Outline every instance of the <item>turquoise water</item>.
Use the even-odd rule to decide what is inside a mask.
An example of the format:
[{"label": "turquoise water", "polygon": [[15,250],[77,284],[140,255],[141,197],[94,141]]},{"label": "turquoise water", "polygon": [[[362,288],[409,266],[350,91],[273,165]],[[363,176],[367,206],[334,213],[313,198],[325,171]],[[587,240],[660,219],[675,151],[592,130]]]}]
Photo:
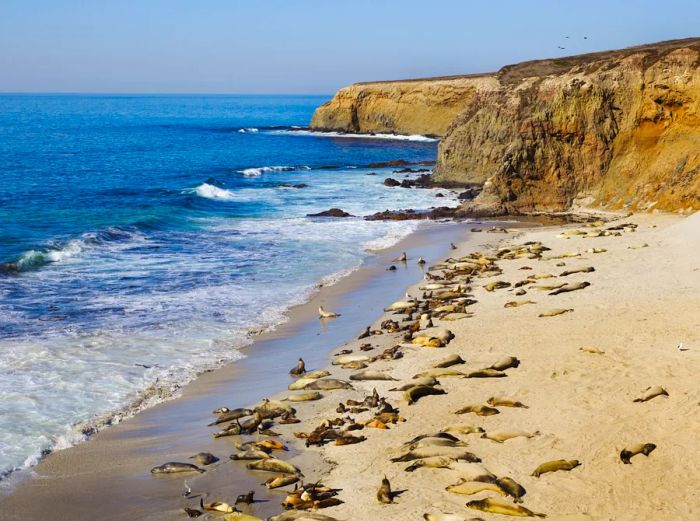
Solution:
[{"label": "turquoise water", "polygon": [[[0,96],[0,475],[36,462],[44,451],[65,447],[83,439],[86,425],[117,414],[155,385],[169,389],[208,368],[240,358],[239,348],[247,341],[241,333],[278,324],[289,306],[306,300],[321,280],[331,281],[357,267],[372,250],[391,245],[419,226],[410,222],[385,223],[364,221],[361,216],[389,208],[419,208],[456,203],[451,198],[435,199],[436,190],[386,188],[382,182],[392,169],[367,168],[368,164],[397,159],[417,162],[435,159],[436,142],[416,137],[401,139],[342,137],[303,131],[316,107],[328,98],[313,96]],[[358,217],[345,219],[306,218],[306,214],[338,206]]]}]

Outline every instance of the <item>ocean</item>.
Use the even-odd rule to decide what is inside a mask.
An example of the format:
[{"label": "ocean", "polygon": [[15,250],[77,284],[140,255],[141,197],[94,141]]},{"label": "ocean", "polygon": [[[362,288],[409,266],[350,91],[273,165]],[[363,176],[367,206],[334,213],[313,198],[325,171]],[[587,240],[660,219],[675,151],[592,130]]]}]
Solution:
[{"label": "ocean", "polygon": [[[240,348],[252,341],[250,332],[272,328],[285,320],[285,310],[308,299],[321,283],[329,284],[358,268],[374,251],[394,244],[421,226],[420,222],[370,222],[361,218],[379,210],[457,205],[454,195],[445,190],[384,187],[385,177],[415,177],[368,165],[400,159],[413,163],[435,160],[437,142],[420,136],[352,137],[306,131],[314,109],[330,97],[318,96],[202,96],[0,95],[0,100],[0,477],[34,464],[49,451],[68,447],[86,438],[94,426],[120,420],[127,410],[152,405],[203,371],[241,358]],[[341,219],[306,217],[334,206],[355,216]]]}]

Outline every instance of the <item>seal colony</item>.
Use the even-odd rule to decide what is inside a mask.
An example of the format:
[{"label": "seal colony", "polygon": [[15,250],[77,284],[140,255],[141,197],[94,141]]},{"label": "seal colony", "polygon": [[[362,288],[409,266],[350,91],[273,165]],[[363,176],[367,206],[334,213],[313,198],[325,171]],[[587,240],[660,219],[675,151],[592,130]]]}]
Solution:
[{"label": "seal colony", "polygon": [[[609,330],[590,302],[611,299],[620,273],[609,273],[624,260],[664,246],[655,227],[617,218],[613,222],[595,221],[557,234],[557,230],[519,232],[507,229],[495,250],[462,252],[452,249],[452,256],[425,269],[425,281],[408,291],[406,299],[389,304],[375,325],[357,324],[358,338],[337,351],[328,370],[313,368],[310,372],[301,358],[290,371],[289,391],[284,400],[266,399],[249,409],[230,410],[224,405],[215,411],[212,436],[232,436],[236,450],[218,464],[243,464],[251,471],[261,473],[261,487],[280,492],[280,508],[288,511],[270,519],[368,520],[404,516],[428,519],[472,519],[476,509],[480,516],[550,517],[557,519],[609,516],[636,507],[638,514],[651,507],[635,503],[641,494],[656,494],[659,476],[668,473],[674,448],[657,417],[681,391],[672,379],[626,351],[618,332]],[[224,519],[255,519],[252,491],[242,513],[231,498],[208,498],[198,506],[194,496],[182,499],[182,518],[213,510],[224,513]],[[155,474],[186,474],[193,487],[207,469],[216,467],[217,456],[199,454],[195,458],[204,468],[181,462],[167,462],[151,470]],[[308,476],[302,463],[285,461],[288,445],[301,445],[333,463],[329,473]],[[670,344],[666,356],[675,372],[700,368],[697,357]],[[618,315],[624,324],[643,312],[630,301],[626,313]],[[525,306],[511,305],[514,293],[538,295]],[[641,343],[647,338],[626,326],[632,342]],[[700,456],[691,449],[688,460],[700,463]],[[593,299],[580,296],[595,292],[608,292]],[[684,329],[682,342],[696,341]],[[629,248],[643,238],[645,249]],[[490,327],[502,334],[479,334]],[[612,489],[615,500],[603,499]],[[603,255],[618,256],[606,263]],[[522,270],[533,273],[522,280]],[[601,396],[612,395],[600,406]],[[541,347],[556,344],[556,351]]]}]

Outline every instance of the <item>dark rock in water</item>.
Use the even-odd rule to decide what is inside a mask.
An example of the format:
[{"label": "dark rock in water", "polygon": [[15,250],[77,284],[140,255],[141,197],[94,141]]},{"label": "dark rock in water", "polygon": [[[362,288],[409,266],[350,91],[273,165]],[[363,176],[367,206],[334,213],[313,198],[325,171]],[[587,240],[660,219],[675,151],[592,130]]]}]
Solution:
[{"label": "dark rock in water", "polygon": [[352,217],[351,213],[346,212],[341,209],[337,208],[331,208],[331,209],[317,213],[313,214],[307,214],[308,217],[335,217],[337,218]]},{"label": "dark rock in water", "polygon": [[378,174],[375,172],[368,172],[370,173],[366,173],[365,175],[370,176],[375,176]]},{"label": "dark rock in water", "polygon": [[299,189],[308,187],[309,185],[305,183],[291,184],[285,183],[283,183],[279,185],[280,187],[289,188],[295,188]]},{"label": "dark rock in water", "polygon": [[458,195],[458,199],[470,201],[477,197],[482,191],[483,187],[481,184],[476,184],[469,187]]},{"label": "dark rock in water", "polygon": [[390,271],[396,271],[397,269],[395,265],[392,265],[390,266],[385,270]]},{"label": "dark rock in water", "polygon": [[404,179],[400,184],[401,187],[406,188],[412,188],[413,184],[410,180],[406,179]]},{"label": "dark rock in water", "polygon": [[401,183],[398,181],[392,178],[386,178],[383,184],[386,186],[390,187],[394,187],[401,186]]},{"label": "dark rock in water", "polygon": [[438,193],[434,196],[437,197],[441,198],[444,197],[444,194],[440,193]]},{"label": "dark rock in water", "polygon": [[425,211],[417,211],[412,209],[402,210],[388,210],[367,216],[363,219],[370,221],[383,220],[399,221],[410,220],[433,219],[442,219],[459,217],[458,208],[438,207]]},{"label": "dark rock in water", "polygon": [[404,168],[402,169],[394,170],[393,173],[402,174],[415,173],[430,172],[430,169],[422,168],[416,169],[408,168]]},{"label": "dark rock in water", "polygon": [[367,168],[381,168],[392,167],[407,166],[412,164],[411,162],[404,160],[394,160],[390,161],[373,163],[366,165]]}]

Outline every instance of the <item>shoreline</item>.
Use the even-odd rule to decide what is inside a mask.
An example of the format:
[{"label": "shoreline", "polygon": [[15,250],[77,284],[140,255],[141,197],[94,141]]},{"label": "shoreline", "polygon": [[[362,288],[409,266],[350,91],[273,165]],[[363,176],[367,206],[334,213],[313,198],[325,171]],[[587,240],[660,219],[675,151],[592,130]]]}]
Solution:
[{"label": "shoreline", "polygon": [[[343,309],[343,303],[351,293],[367,293],[371,280],[382,279],[400,280],[394,289],[398,298],[400,289],[419,277],[420,272],[416,266],[408,266],[397,273],[384,273],[383,265],[401,250],[420,249],[424,256],[429,251],[428,257],[440,258],[443,252],[435,253],[439,249],[445,248],[449,241],[460,242],[469,232],[466,222],[428,223],[389,248],[376,251],[356,270],[328,286],[321,286],[306,303],[291,307],[287,313],[287,320],[273,329],[252,337],[253,342],[241,349],[243,358],[201,374],[178,390],[176,396],[139,411],[120,422],[92,434],[87,440],[67,448],[50,453],[35,466],[15,472],[9,481],[9,488],[0,493],[0,507],[14,514],[13,504],[22,505],[22,496],[35,498],[44,492],[50,492],[50,481],[79,476],[70,468],[86,457],[95,459],[95,464],[118,461],[127,454],[142,453],[155,441],[150,437],[160,429],[142,425],[153,420],[147,417],[159,417],[162,409],[166,410],[174,403],[203,400],[217,395],[216,389],[239,377],[252,365],[255,372],[261,371],[259,346],[266,351],[300,335],[311,325],[318,326],[315,309],[320,302],[331,308]],[[313,333],[330,336],[328,347],[339,345],[360,332],[354,327],[341,333],[332,331],[343,322],[326,324],[327,331]],[[304,353],[305,360],[319,366],[326,366],[330,349],[326,348],[318,354]],[[186,430],[188,436],[206,435],[210,444],[209,432],[201,420]],[[236,400],[236,406],[247,406],[262,397],[263,389],[248,394],[248,400]],[[280,361],[272,373],[285,375],[291,360],[284,362]],[[369,324],[381,310],[382,302],[373,302],[380,307],[366,317]],[[284,388],[279,382],[270,392],[276,394]],[[76,511],[71,513],[66,519],[78,519]],[[267,354],[280,359],[280,351]],[[145,430],[150,438],[134,439],[141,437]],[[248,482],[234,476],[242,485]],[[204,413],[208,421],[210,409]],[[26,511],[17,519],[26,517]],[[126,492],[131,487],[125,484]],[[153,479],[148,475],[147,482]]]}]

